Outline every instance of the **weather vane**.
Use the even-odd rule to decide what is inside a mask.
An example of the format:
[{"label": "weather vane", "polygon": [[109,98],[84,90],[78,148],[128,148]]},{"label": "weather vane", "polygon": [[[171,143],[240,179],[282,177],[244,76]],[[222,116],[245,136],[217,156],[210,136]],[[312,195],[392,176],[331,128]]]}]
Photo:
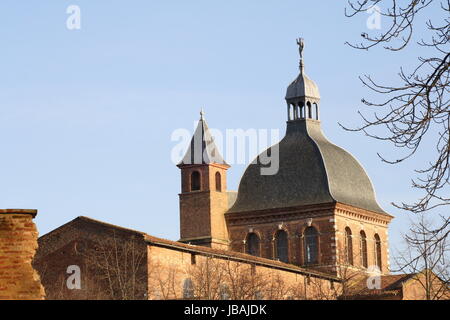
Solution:
[{"label": "weather vane", "polygon": [[303,54],[304,44],[304,40],[303,38],[299,38],[297,39],[297,43],[299,47],[300,60],[301,59],[303,59]]},{"label": "weather vane", "polygon": [[304,39],[302,38],[298,38],[297,41],[297,43],[299,47],[300,61],[299,68],[301,73],[305,72],[304,71],[303,51],[304,47]]}]

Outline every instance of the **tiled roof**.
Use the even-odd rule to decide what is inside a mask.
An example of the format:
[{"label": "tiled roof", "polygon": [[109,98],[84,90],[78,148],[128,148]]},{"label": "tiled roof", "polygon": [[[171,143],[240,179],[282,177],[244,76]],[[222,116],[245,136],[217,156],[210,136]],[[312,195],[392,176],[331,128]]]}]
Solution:
[{"label": "tiled roof", "polygon": [[369,289],[367,285],[367,281],[368,277],[360,277],[355,283],[350,285],[350,295],[355,297],[362,296],[384,296],[401,295],[402,283],[412,278],[416,274],[399,274],[397,275],[381,275],[380,288],[378,289]]},{"label": "tiled roof", "polygon": [[284,263],[277,261],[228,250],[223,250],[200,246],[191,245],[179,242],[152,236],[142,232],[107,223],[87,217],[81,216],[68,223],[70,223],[76,220],[81,220],[90,223],[100,224],[105,227],[141,235],[150,244],[198,254],[211,255],[220,258],[235,260],[247,263],[251,263],[272,268],[280,269],[301,274],[327,279],[333,281],[339,281],[341,280],[332,275]]}]

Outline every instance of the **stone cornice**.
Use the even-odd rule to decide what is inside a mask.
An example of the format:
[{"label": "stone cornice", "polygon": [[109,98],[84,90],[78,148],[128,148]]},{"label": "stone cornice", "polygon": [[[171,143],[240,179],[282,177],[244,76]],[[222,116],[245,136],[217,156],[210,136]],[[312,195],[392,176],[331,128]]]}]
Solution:
[{"label": "stone cornice", "polygon": [[34,218],[37,214],[37,210],[35,209],[0,209],[0,214],[26,214],[30,215]]},{"label": "stone cornice", "polygon": [[335,210],[335,214],[339,216],[352,218],[355,219],[384,225],[388,225],[394,217],[388,214],[385,214],[366,210],[355,207],[341,203],[336,203]]},{"label": "stone cornice", "polygon": [[245,225],[251,223],[268,223],[282,220],[286,222],[288,221],[305,218],[305,213],[307,213],[309,217],[316,217],[329,216],[333,214],[335,203],[330,203],[312,205],[300,206],[286,208],[279,208],[262,210],[247,212],[226,213],[225,218],[230,226],[239,225]]},{"label": "stone cornice", "polygon": [[226,213],[225,216],[229,226],[235,226],[259,223],[268,223],[282,220],[286,222],[298,219],[304,219],[306,213],[308,218],[320,217],[334,215],[356,218],[359,220],[386,225],[393,219],[393,216],[363,209],[337,202],[331,202],[329,203],[300,206],[285,208],[278,208],[245,212],[240,212]]}]

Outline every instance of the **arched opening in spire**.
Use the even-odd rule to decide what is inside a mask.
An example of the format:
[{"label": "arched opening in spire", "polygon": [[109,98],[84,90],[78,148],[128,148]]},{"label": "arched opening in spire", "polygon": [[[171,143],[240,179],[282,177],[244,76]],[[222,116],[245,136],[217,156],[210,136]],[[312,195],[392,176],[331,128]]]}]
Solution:
[{"label": "arched opening in spire", "polygon": [[319,112],[318,105],[319,104],[315,103],[312,105],[314,106],[315,114],[315,119],[318,120],[319,120]]},{"label": "arched opening in spire", "polygon": [[198,171],[193,171],[191,174],[191,191],[199,191],[201,188],[201,179],[200,172]]},{"label": "arched opening in spire", "polygon": [[311,102],[308,101],[307,104],[307,118],[312,119],[312,113]]},{"label": "arched opening in spire", "polygon": [[215,179],[216,191],[220,192],[222,191],[222,187],[221,176],[220,172],[216,172],[215,175]]}]

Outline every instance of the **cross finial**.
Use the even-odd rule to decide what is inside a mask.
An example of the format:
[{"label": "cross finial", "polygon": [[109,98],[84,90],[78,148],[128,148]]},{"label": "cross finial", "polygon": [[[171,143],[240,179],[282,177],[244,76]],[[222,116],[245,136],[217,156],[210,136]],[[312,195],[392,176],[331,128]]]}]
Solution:
[{"label": "cross finial", "polygon": [[200,117],[201,115],[200,120],[204,120],[204,113],[205,115],[203,108],[201,108],[200,115]]}]

